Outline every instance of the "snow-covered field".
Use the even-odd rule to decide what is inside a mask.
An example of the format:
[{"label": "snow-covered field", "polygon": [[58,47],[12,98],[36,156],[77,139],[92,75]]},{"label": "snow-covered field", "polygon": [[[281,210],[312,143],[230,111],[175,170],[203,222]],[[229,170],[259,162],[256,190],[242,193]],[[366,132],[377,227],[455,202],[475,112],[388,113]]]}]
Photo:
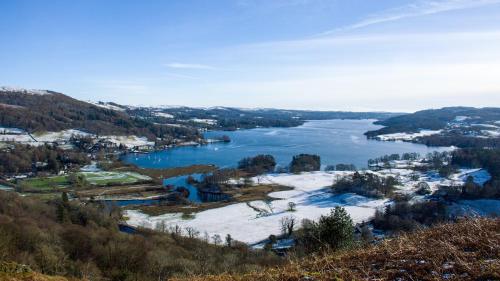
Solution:
[{"label": "snow-covered field", "polygon": [[44,142],[42,143],[50,142],[63,141],[67,141],[73,136],[80,136],[84,137],[86,136],[90,136],[91,134],[78,130],[72,129],[68,129],[70,130],[65,130],[58,132],[49,132],[41,134],[34,134],[34,138],[39,142]]},{"label": "snow-covered field", "polygon": [[409,141],[413,140],[418,137],[428,136],[441,133],[442,130],[421,130],[420,132],[416,133],[399,133],[387,134],[379,135],[375,138],[382,141]]},{"label": "snow-covered field", "polygon": [[[344,172],[315,172],[296,175],[284,174],[271,175],[255,178],[254,182],[267,183],[272,183],[290,186],[294,188],[293,190],[270,193],[269,196],[277,199],[268,204],[263,201],[253,201],[248,203],[239,203],[220,208],[212,209],[195,214],[195,218],[183,221],[181,213],[150,216],[135,210],[128,210],[125,214],[128,223],[133,226],[142,226],[152,228],[157,224],[163,221],[169,226],[177,225],[183,228],[190,227],[196,229],[202,233],[206,232],[211,236],[217,234],[223,237],[229,234],[235,239],[250,244],[256,243],[265,239],[271,234],[280,234],[280,222],[283,217],[293,216],[299,222],[303,219],[309,219],[316,220],[322,215],[328,214],[334,206],[343,206],[351,216],[356,223],[367,220],[374,215],[376,209],[384,205],[388,200],[376,200],[353,194],[347,194],[335,195],[329,192],[328,188],[338,176],[345,174]],[[288,211],[288,202],[296,203],[295,212]]]},{"label": "snow-covered field", "polygon": [[[331,194],[329,187],[336,180],[353,172],[331,171],[333,172],[314,172],[298,174],[273,174],[256,177],[252,179],[254,183],[265,184],[275,184],[292,187],[292,190],[269,193],[269,197],[277,199],[271,202],[255,201],[244,203],[240,203],[196,213],[194,219],[182,220],[182,214],[166,214],[158,216],[149,216],[138,211],[132,210],[125,211],[130,225],[153,228],[162,221],[172,227],[177,225],[183,228],[194,228],[202,233],[206,232],[211,236],[217,234],[223,237],[229,233],[233,238],[249,244],[253,244],[265,239],[271,234],[280,234],[280,222],[283,217],[292,216],[299,222],[304,219],[316,220],[322,215],[328,214],[334,206],[343,206],[356,223],[370,219],[377,209],[389,203],[387,199],[373,199],[351,193],[341,194]],[[401,184],[397,186],[398,192],[409,193],[416,192],[418,182],[426,181],[434,192],[441,185],[460,185],[464,184],[468,176],[472,176],[475,182],[481,185],[491,178],[490,174],[484,169],[463,169],[447,178],[442,178],[435,172],[422,173],[407,169],[386,169],[378,171],[366,171],[383,177],[390,176],[396,177]],[[500,200],[479,200],[477,201],[463,201],[455,207],[456,212],[475,209],[477,213],[488,213],[492,210],[498,213],[500,206]],[[290,202],[295,203],[295,211],[288,211]]]},{"label": "snow-covered field", "polygon": [[136,146],[154,146],[154,142],[150,141],[145,137],[140,137],[133,135],[129,136],[104,136],[100,138],[105,139],[109,141],[118,145],[122,144],[128,148],[132,148]]}]

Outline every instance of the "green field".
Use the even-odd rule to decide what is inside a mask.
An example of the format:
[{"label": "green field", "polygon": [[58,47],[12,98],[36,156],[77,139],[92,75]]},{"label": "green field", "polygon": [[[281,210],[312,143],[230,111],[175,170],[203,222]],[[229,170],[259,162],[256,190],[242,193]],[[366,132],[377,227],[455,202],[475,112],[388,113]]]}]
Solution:
[{"label": "green field", "polygon": [[84,175],[86,179],[90,184],[95,185],[120,184],[131,184],[136,183],[140,181],[144,181],[151,180],[150,177],[133,172],[109,172],[104,171],[100,172],[84,172],[79,174]]},{"label": "green field", "polygon": [[69,186],[69,183],[67,179],[67,176],[57,176],[53,177],[42,177],[23,180],[23,182],[27,187],[35,189],[44,190],[51,190],[57,188],[64,188]]},{"label": "green field", "polygon": [[[98,186],[118,184],[133,184],[142,181],[152,180],[150,177],[133,172],[109,172],[103,171],[101,172],[82,172],[77,175],[83,175],[90,185],[98,185]],[[23,185],[28,188],[35,189],[42,191],[48,191],[61,188],[66,188],[70,186],[67,174],[62,176],[46,177],[41,177],[23,180]]]}]

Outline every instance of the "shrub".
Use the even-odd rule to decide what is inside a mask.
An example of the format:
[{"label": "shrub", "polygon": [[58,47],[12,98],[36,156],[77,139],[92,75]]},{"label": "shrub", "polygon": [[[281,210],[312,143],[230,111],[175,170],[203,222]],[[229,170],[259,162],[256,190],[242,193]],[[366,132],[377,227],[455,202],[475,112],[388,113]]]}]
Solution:
[{"label": "shrub", "polygon": [[362,173],[356,172],[351,176],[347,176],[340,179],[332,185],[333,191],[337,193],[345,193],[350,192],[369,197],[382,198],[382,197],[392,195],[396,185],[398,184],[397,180],[393,177],[380,177],[374,174],[370,173]]},{"label": "shrub", "polygon": [[273,172],[276,166],[276,161],[272,155],[258,155],[254,157],[248,157],[240,160],[238,164],[238,168],[249,173],[258,175],[259,174],[268,173]]},{"label": "shrub", "polygon": [[308,252],[312,252],[324,248],[335,250],[343,249],[352,245],[354,241],[354,227],[353,222],[349,215],[344,208],[338,206],[333,209],[329,215],[321,216],[318,222],[315,222],[307,220],[303,221],[301,233],[298,236],[298,241],[301,247],[302,247]]},{"label": "shrub", "polygon": [[410,231],[415,229],[420,226],[429,226],[438,222],[444,221],[446,217],[446,206],[440,202],[430,201],[411,204],[407,201],[399,201],[391,205],[387,205],[384,211],[377,210],[373,222],[374,227],[384,230],[397,232],[402,231]]},{"label": "shrub", "polygon": [[304,154],[299,154],[301,155],[294,156],[290,164],[290,172],[295,173],[305,172],[316,171],[320,170],[321,166],[321,163],[320,156],[316,155]]},{"label": "shrub", "polygon": [[416,193],[419,195],[426,195],[431,193],[431,189],[427,182],[420,182],[417,184],[417,188]]}]

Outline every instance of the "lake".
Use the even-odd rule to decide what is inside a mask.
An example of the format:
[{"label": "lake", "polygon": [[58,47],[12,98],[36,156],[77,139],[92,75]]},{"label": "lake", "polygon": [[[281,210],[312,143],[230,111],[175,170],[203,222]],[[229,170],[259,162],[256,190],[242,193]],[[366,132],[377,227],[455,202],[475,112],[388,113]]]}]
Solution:
[{"label": "lake", "polygon": [[231,139],[231,143],[217,143],[200,146],[179,147],[157,152],[145,154],[129,154],[123,157],[125,161],[146,168],[165,168],[185,166],[196,164],[214,164],[220,167],[235,167],[241,158],[264,154],[270,154],[274,156],[279,166],[287,166],[294,155],[305,153],[321,155],[322,167],[341,163],[354,164],[358,168],[366,168],[368,159],[394,153],[416,152],[424,155],[430,152],[449,150],[448,148],[427,147],[423,145],[404,142],[385,142],[366,139],[363,134],[367,131],[377,129],[382,127],[373,124],[373,120],[323,120],[319,121],[308,121],[302,126],[290,128],[263,128],[226,132],[228,131],[212,131],[205,134],[208,139],[227,134]]}]

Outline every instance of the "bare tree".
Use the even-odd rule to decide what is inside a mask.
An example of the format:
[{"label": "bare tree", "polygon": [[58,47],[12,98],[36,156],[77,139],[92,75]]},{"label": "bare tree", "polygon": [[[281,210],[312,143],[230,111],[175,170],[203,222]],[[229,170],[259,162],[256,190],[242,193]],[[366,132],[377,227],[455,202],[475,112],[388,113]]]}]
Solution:
[{"label": "bare tree", "polygon": [[182,228],[178,225],[174,225],[176,226],[171,226],[169,229],[170,232],[172,236],[173,237],[175,238],[181,236],[182,234]]},{"label": "bare tree", "polygon": [[161,221],[156,223],[155,228],[156,231],[164,233],[165,232],[167,232],[167,226],[165,221],[163,220]]},{"label": "bare tree", "polygon": [[201,233],[194,228],[192,227],[186,227],[185,229],[188,237],[191,238],[198,238],[198,237],[200,234]]},{"label": "bare tree", "polygon": [[216,234],[212,236],[213,243],[217,246],[221,244],[222,243],[222,239],[220,235],[218,234]]},{"label": "bare tree", "polygon": [[291,216],[286,216],[288,217],[283,217],[281,220],[281,230],[283,235],[290,236],[293,232],[294,227],[296,223],[296,221],[295,217]]},{"label": "bare tree", "polygon": [[210,237],[207,231],[205,231],[204,234],[204,239],[203,240],[207,243],[209,243],[210,239]]}]

